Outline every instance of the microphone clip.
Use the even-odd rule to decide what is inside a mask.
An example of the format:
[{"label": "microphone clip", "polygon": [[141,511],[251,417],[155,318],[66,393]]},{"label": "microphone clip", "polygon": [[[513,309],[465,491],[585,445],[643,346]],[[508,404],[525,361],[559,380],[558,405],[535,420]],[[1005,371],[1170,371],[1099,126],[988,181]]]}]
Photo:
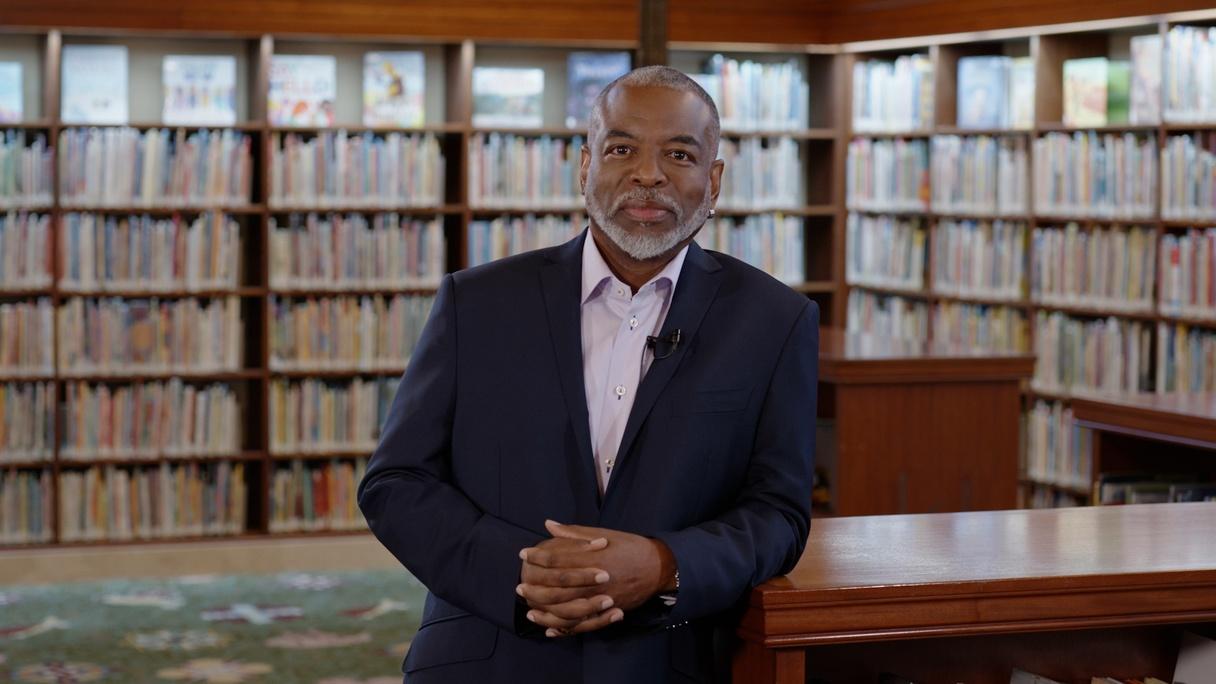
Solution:
[{"label": "microphone clip", "polygon": [[654,353],[654,359],[658,360],[666,358],[673,354],[678,350],[681,340],[681,330],[677,328],[664,336],[647,336],[646,340],[646,344]]}]

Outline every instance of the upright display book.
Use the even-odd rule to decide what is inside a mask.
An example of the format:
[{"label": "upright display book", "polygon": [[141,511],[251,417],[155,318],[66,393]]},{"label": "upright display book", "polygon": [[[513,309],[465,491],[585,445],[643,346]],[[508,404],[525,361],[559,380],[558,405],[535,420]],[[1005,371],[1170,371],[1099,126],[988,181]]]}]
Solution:
[{"label": "upright display book", "polygon": [[336,59],[331,55],[274,55],[270,68],[269,99],[268,106],[270,124],[276,126],[333,126],[335,119],[336,79]]},{"label": "upright display book", "polygon": [[1132,68],[1131,85],[1130,122],[1134,124],[1155,124],[1161,121],[1161,96],[1162,42],[1159,35],[1144,35],[1131,37],[1130,46]]},{"label": "upright display book", "polygon": [[629,52],[571,52],[568,57],[567,73],[568,79],[566,110],[566,127],[573,128],[586,126],[595,100],[604,87],[617,78],[627,73],[631,67],[631,58]]},{"label": "upright display book", "polygon": [[367,126],[406,127],[416,127],[424,125],[425,65],[423,53],[418,51],[398,52],[371,52],[364,55],[363,108],[363,124]]},{"label": "upright display book", "polygon": [[542,127],[543,121],[544,70],[538,68],[475,67],[473,73],[473,125],[478,127],[531,128]]},{"label": "upright display book", "polygon": [[961,57],[958,62],[957,103],[957,125],[961,128],[996,129],[1005,127],[1006,99],[1011,58],[1002,56]]},{"label": "upright display book", "polygon": [[1010,116],[1009,127],[1016,129],[1029,129],[1033,127],[1035,106],[1035,69],[1034,60],[1029,57],[1019,57],[1012,60],[1010,76],[1009,100]]},{"label": "upright display book", "polygon": [[219,55],[214,56],[168,55],[163,60],[163,84],[164,96],[161,121],[169,125],[229,126],[236,123],[236,57]]},{"label": "upright display book", "polygon": [[1129,118],[1131,79],[1131,64],[1126,61],[1117,61],[1113,60],[1108,62],[1107,101],[1106,119],[1108,124],[1124,124],[1128,122]]},{"label": "upright display book", "polygon": [[1065,61],[1063,65],[1064,81],[1063,123],[1068,126],[1085,127],[1107,125],[1107,111],[1108,60],[1104,58],[1084,58]]},{"label": "upright display book", "polygon": [[128,68],[127,47],[119,45],[66,45],[62,51],[62,92],[61,119],[66,124],[124,124],[128,122]]},{"label": "upright display book", "polygon": [[0,123],[15,123],[23,120],[22,77],[21,65],[16,62],[0,62]]}]

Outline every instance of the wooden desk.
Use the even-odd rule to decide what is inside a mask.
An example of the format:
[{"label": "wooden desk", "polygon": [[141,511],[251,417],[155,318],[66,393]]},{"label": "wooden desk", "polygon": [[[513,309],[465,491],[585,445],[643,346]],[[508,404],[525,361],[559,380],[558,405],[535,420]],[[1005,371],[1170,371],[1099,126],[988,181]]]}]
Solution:
[{"label": "wooden desk", "polygon": [[1133,506],[840,518],[815,521],[802,561],[790,575],[767,582],[754,590],[738,631],[745,642],[734,663],[734,683],[804,684],[807,674],[831,683],[874,682],[881,671],[893,672],[923,684],[964,681],[970,684],[1007,684],[1013,666],[1065,682],[1089,682],[1089,676],[1141,677],[1149,674],[1171,682],[1181,624],[1216,622],[1216,502]]},{"label": "wooden desk", "polygon": [[861,515],[1015,508],[1017,502],[1019,426],[1021,412],[1020,383],[1033,375],[1035,357],[1031,354],[996,352],[843,333],[837,329],[821,329],[819,417],[834,419],[835,459],[829,455],[824,464],[833,486],[833,514]]}]

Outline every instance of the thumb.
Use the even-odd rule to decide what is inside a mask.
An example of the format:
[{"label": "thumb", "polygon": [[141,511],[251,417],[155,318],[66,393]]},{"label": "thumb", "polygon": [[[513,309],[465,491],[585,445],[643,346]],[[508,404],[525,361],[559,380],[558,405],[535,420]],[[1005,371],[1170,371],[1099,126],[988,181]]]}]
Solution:
[{"label": "thumb", "polygon": [[608,540],[599,533],[597,529],[574,525],[565,525],[552,520],[545,520],[545,528],[555,538],[587,541],[592,548],[601,549],[608,545]]}]

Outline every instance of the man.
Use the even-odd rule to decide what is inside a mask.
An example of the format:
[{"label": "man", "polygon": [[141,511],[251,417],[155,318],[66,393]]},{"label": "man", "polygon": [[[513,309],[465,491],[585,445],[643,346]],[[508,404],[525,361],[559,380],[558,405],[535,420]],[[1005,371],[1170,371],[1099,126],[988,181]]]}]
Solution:
[{"label": "man", "polygon": [[691,243],[718,198],[724,162],[716,159],[720,124],[713,102],[689,77],[663,66],[635,70],[606,87],[592,113],[580,171],[591,227],[566,245],[513,257],[445,277],[358,494],[360,505],[376,537],[431,591],[404,667],[407,683],[553,682],[632,683],[721,681],[729,653],[721,646],[732,627],[729,614],[752,586],[792,568],[802,552],[809,526],[817,367],[818,307],[758,270]]}]

